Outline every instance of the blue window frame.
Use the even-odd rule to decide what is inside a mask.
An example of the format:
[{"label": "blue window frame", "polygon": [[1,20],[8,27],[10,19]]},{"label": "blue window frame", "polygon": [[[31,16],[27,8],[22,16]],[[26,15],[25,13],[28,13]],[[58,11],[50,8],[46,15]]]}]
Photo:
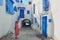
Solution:
[{"label": "blue window frame", "polygon": [[49,0],[43,0],[43,9],[44,11],[48,11],[49,9]]},{"label": "blue window frame", "polygon": [[27,10],[27,14],[30,14],[30,10]]}]

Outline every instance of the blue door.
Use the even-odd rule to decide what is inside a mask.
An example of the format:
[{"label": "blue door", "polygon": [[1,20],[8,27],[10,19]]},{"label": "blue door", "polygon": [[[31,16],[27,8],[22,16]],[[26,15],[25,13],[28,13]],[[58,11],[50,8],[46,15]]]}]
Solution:
[{"label": "blue door", "polygon": [[20,9],[20,13],[18,19],[19,22],[20,18],[24,18],[24,9]]},{"label": "blue door", "polygon": [[47,36],[47,16],[43,16],[42,19],[42,33],[46,38]]},{"label": "blue door", "polygon": [[24,18],[24,9],[20,9],[20,18]]}]

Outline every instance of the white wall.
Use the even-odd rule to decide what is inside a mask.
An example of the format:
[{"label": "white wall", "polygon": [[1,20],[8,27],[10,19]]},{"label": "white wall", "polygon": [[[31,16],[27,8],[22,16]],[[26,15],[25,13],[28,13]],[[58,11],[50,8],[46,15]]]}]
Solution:
[{"label": "white wall", "polygon": [[7,33],[11,25],[11,16],[6,13],[5,10],[5,0],[3,1],[3,5],[1,6],[0,7],[0,37],[1,37]]},{"label": "white wall", "polygon": [[51,10],[53,15],[54,23],[54,32],[55,40],[60,40],[60,7],[59,3],[60,5],[60,0],[50,0],[51,2]]},{"label": "white wall", "polygon": [[[34,29],[38,30],[38,31],[40,31],[40,33],[43,33],[41,32],[40,28],[38,28],[38,24],[39,24],[40,27],[40,15],[42,13],[42,0],[32,0],[32,8],[34,3],[35,4],[35,14],[33,13],[33,16],[37,18],[37,22],[38,22],[38,24],[35,24]],[[36,26],[37,25],[37,26]]]},{"label": "white wall", "polygon": [[0,6],[0,37],[1,37],[7,34],[9,32],[7,31],[12,31],[13,32],[14,31],[15,23],[15,22],[17,18],[17,13],[13,14],[15,15],[10,15],[7,13],[6,12],[6,4],[5,6],[6,2],[7,1],[3,0],[3,4],[4,5]]},{"label": "white wall", "polygon": [[[59,3],[60,5],[60,0],[50,0],[51,6],[51,12],[53,16],[54,24],[54,36],[55,40],[60,40],[60,7]],[[36,2],[37,2],[37,0],[33,0]],[[38,12],[37,10],[36,12]],[[37,16],[36,14],[35,16]],[[37,5],[38,5],[38,4],[37,3]],[[38,7],[37,8],[38,10]],[[42,10],[42,9],[41,8],[41,10]]]}]

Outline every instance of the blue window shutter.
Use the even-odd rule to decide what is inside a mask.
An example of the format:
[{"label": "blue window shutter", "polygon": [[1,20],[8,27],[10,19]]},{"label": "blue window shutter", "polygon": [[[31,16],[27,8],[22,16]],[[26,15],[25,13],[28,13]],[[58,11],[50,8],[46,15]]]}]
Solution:
[{"label": "blue window shutter", "polygon": [[6,12],[11,15],[15,14],[14,13],[13,3],[15,3],[11,0],[6,0]]},{"label": "blue window shutter", "polygon": [[47,0],[43,0],[43,9],[44,11],[48,11],[49,9],[49,1]]},{"label": "blue window shutter", "polygon": [[52,19],[49,19],[49,22],[52,22]]}]

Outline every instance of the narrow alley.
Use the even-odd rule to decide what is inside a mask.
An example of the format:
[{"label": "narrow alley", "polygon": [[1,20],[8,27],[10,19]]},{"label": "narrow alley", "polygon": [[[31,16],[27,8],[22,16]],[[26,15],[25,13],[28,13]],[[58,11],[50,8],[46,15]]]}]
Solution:
[{"label": "narrow alley", "polygon": [[30,28],[21,28],[20,31],[20,35],[18,39],[15,39],[14,36],[13,36],[9,34],[0,39],[1,40],[47,40],[49,39],[45,39],[41,34],[39,37],[38,33]]}]

